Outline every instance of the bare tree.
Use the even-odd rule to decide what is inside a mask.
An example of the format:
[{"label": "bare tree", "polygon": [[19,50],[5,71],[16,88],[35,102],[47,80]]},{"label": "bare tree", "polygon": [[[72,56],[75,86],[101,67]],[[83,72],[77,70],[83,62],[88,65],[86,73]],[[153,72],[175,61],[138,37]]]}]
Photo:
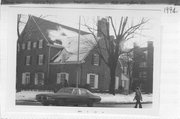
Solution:
[{"label": "bare tree", "polygon": [[[93,36],[96,42],[96,46],[95,47],[100,57],[108,67],[110,71],[110,78],[111,76],[109,87],[109,93],[115,95],[115,78],[117,65],[119,61],[119,56],[122,54],[127,53],[127,52],[123,50],[123,46],[124,42],[134,38],[137,33],[137,31],[143,27],[143,26],[149,21],[144,18],[142,18],[139,22],[135,24],[131,23],[131,25],[130,26],[130,21],[128,17],[121,17],[119,22],[120,22],[118,29],[116,29],[116,27],[114,24],[113,18],[109,16],[109,17],[106,18],[106,22],[105,23],[106,29],[102,29],[100,26],[97,31],[100,35],[101,34],[100,36],[96,35],[94,31],[95,29],[89,26],[85,23],[85,25]],[[110,30],[109,26],[111,26],[114,34],[112,38],[110,34]],[[129,50],[128,52],[130,52]]]}]

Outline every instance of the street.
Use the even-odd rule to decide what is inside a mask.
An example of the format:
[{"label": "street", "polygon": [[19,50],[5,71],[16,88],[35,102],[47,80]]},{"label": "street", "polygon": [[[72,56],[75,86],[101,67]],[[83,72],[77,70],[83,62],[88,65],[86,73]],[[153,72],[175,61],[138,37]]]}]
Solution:
[{"label": "street", "polygon": [[[97,103],[92,106],[94,107],[107,107],[122,108],[134,108],[135,104],[124,104],[110,103]],[[38,106],[42,106],[42,104],[38,102],[34,101],[16,101],[16,105],[29,105],[36,106],[34,105]],[[152,103],[148,103],[146,104],[142,104],[143,108],[151,108],[152,107]],[[86,105],[80,105],[80,107],[86,107]]]}]

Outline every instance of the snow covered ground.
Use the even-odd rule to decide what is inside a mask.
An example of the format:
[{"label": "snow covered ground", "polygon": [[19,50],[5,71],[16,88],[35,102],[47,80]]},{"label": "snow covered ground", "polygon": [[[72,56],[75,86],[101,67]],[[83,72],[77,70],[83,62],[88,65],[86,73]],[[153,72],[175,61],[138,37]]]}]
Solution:
[{"label": "snow covered ground", "polygon": [[[134,94],[125,95],[121,94],[116,94],[115,96],[110,94],[104,93],[95,93],[95,94],[100,96],[101,98],[101,103],[132,103],[136,101],[133,101],[134,95],[136,94],[132,93]],[[48,93],[53,93],[55,92],[43,91],[23,91],[16,93],[16,99],[17,101],[24,100],[35,101],[35,97],[37,94]],[[152,102],[152,94],[142,94],[143,100],[142,102]]]}]

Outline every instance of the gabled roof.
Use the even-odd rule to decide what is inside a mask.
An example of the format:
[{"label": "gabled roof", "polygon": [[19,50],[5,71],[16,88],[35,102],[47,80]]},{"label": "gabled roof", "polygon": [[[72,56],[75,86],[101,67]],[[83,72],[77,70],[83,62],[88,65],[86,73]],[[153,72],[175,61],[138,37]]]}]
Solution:
[{"label": "gabled roof", "polygon": [[90,52],[94,47],[96,45],[96,41],[93,36],[92,34],[87,34],[89,35],[80,35],[79,52],[79,62],[78,59],[78,37],[72,37],[65,40],[69,42],[64,43],[64,50],[60,53],[58,53],[52,62],[53,63],[58,63],[62,64],[67,63],[65,64],[74,63],[83,63],[85,58],[87,57]]},{"label": "gabled roof", "polygon": [[[57,40],[61,40],[61,38],[65,38],[71,36],[72,33],[77,34],[79,33],[79,30],[75,28],[70,27],[62,24],[60,24],[50,21],[34,16],[30,16],[29,18],[26,26],[25,29],[29,29],[27,27],[31,25],[32,25],[32,23],[34,24],[41,33],[42,35],[47,41],[48,42],[52,44],[53,44],[53,41],[59,39]],[[88,34],[90,33],[81,30],[80,33],[82,35]]]}]

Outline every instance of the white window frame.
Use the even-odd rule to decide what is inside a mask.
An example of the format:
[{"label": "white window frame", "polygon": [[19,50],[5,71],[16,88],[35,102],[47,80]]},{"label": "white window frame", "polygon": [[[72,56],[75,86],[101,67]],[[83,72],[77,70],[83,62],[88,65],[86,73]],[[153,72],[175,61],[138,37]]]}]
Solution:
[{"label": "white window frame", "polygon": [[[93,53],[93,65],[98,66],[99,66],[99,63],[100,59],[99,54],[95,53],[94,55]],[[97,60],[99,61],[96,61]]]},{"label": "white window frame", "polygon": [[31,60],[31,56],[26,56],[26,60],[25,58],[26,62],[26,65],[30,65]]},{"label": "white window frame", "polygon": [[45,55],[41,54],[39,55],[38,56],[38,65],[43,65],[44,57],[44,56]]},{"label": "white window frame", "polygon": [[61,76],[62,75],[66,74],[65,75],[65,79],[66,79],[68,83],[69,81],[69,73],[65,72],[60,72],[62,73],[57,73],[57,79],[56,83],[59,84],[64,81],[61,80],[63,80]]},{"label": "white window frame", "polygon": [[[35,73],[35,77],[34,82],[35,85],[44,85],[44,73],[42,72],[37,72],[39,73]],[[38,75],[39,76],[38,74],[41,74],[42,75],[42,79],[39,79]]]},{"label": "white window frame", "polygon": [[37,42],[33,42],[33,48],[36,48],[37,46]]},{"label": "white window frame", "polygon": [[25,50],[25,43],[22,43],[22,49]]},{"label": "white window frame", "polygon": [[[90,84],[90,76],[93,75],[94,75],[95,79],[94,80],[94,85],[90,87],[96,89],[98,88],[99,75],[97,74],[92,73],[88,73],[87,76],[87,84]],[[91,80],[92,80],[92,79],[91,78]]]},{"label": "white window frame", "polygon": [[30,84],[30,72],[26,72],[22,73],[22,85],[26,85]]},{"label": "white window frame", "polygon": [[40,39],[38,45],[39,48],[43,48],[43,39]]},{"label": "white window frame", "polygon": [[27,44],[27,50],[31,50],[31,41],[28,41]]}]

